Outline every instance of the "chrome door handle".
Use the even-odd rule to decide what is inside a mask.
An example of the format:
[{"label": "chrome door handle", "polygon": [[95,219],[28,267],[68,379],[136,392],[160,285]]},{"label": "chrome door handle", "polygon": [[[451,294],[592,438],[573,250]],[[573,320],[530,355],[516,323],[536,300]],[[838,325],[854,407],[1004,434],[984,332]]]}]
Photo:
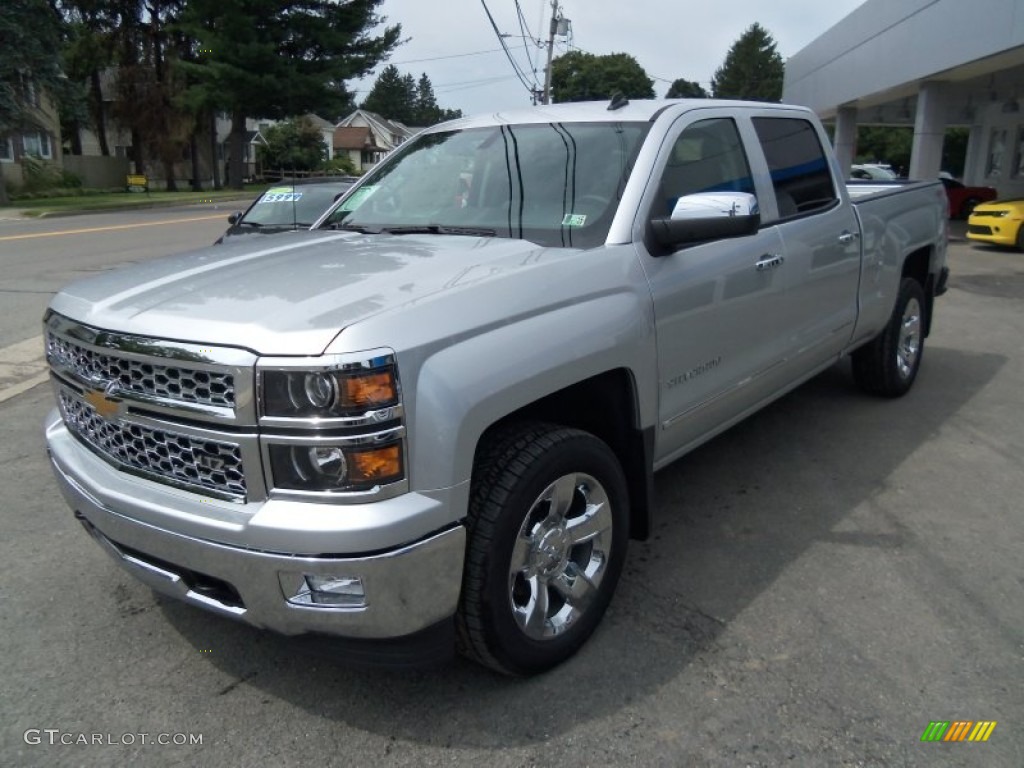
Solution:
[{"label": "chrome door handle", "polygon": [[763,271],[779,267],[784,261],[784,256],[779,254],[766,254],[754,265],[758,271]]},{"label": "chrome door handle", "polygon": [[859,238],[859,233],[855,233],[847,231],[843,231],[838,237],[839,244],[846,245],[852,243]]}]

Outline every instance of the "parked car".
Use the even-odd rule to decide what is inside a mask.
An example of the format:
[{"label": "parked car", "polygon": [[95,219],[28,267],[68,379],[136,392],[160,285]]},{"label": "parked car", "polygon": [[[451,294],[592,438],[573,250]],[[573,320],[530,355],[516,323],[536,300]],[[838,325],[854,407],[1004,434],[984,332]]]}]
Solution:
[{"label": "parked car", "polygon": [[254,200],[244,212],[235,212],[228,217],[230,227],[214,244],[222,243],[227,238],[241,235],[268,234],[308,228],[353,185],[357,178],[346,176],[342,177],[322,177],[282,182],[271,187]]},{"label": "parked car", "polygon": [[1024,199],[1011,199],[982,203],[976,206],[968,219],[967,238],[975,242],[1015,247],[1024,252]]},{"label": "parked car", "polygon": [[898,179],[898,175],[888,164],[855,164],[851,166],[850,178],[860,180],[892,181]]},{"label": "parked car", "polygon": [[949,203],[949,218],[967,219],[976,206],[980,203],[995,200],[997,196],[997,190],[991,187],[985,187],[967,186],[954,179],[940,177],[940,181],[944,186]]}]

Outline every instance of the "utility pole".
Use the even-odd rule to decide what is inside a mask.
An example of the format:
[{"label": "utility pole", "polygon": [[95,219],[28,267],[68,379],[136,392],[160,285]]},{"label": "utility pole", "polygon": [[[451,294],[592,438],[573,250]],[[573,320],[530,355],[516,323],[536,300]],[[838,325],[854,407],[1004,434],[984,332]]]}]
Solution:
[{"label": "utility pole", "polygon": [[552,13],[550,23],[547,58],[547,63],[545,71],[545,82],[542,97],[542,104],[551,104],[551,73],[554,44],[554,39],[557,34],[563,36],[568,34],[569,20],[560,16],[558,5],[558,0],[551,0]]}]

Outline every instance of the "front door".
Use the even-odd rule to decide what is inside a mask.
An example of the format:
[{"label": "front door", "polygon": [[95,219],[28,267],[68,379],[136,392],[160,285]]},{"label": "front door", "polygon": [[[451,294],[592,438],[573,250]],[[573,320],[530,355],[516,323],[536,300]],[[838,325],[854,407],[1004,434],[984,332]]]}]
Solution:
[{"label": "front door", "polygon": [[[643,260],[653,295],[659,365],[659,417],[655,462],[660,466],[741,417],[769,393],[764,390],[765,374],[780,362],[784,352],[774,319],[782,309],[785,287],[781,270],[782,242],[777,227],[768,226],[751,235],[686,246],[670,254],[644,253]],[[648,192],[644,210],[647,217],[668,217],[680,196],[705,191],[756,192],[750,167],[737,125],[731,117],[705,112],[701,120],[687,114],[667,137],[657,163],[659,184]]]}]

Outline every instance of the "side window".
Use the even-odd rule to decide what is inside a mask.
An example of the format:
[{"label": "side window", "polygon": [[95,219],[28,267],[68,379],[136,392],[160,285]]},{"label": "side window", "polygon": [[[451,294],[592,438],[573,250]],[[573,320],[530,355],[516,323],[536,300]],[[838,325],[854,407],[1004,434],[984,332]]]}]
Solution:
[{"label": "side window", "polygon": [[753,122],[768,164],[781,218],[810,212],[830,207],[837,199],[827,158],[812,124],[806,120],[795,118],[754,117]]},{"label": "side window", "polygon": [[676,141],[663,174],[655,216],[669,216],[680,197],[698,192],[731,191],[755,193],[747,159],[734,120],[726,118],[715,118],[696,122],[685,128]]}]

